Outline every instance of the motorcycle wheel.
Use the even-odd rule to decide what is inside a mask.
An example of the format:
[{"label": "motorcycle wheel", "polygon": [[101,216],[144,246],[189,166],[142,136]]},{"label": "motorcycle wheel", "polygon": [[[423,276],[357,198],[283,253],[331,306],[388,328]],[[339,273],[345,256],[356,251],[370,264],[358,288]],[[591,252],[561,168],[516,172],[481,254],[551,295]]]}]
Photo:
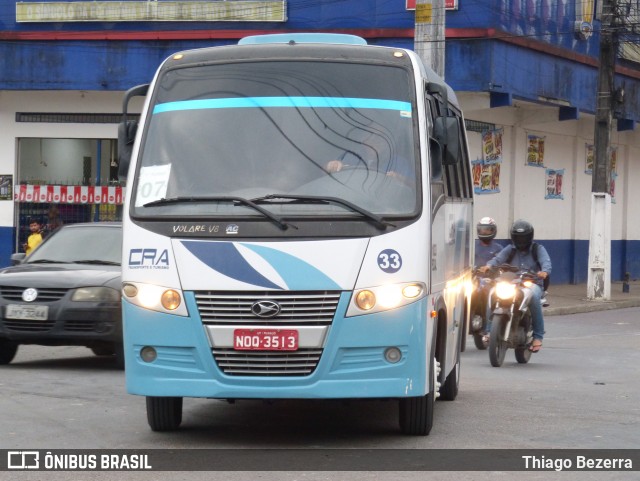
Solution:
[{"label": "motorcycle wheel", "polygon": [[506,353],[508,347],[506,341],[503,340],[503,328],[506,320],[506,316],[494,316],[492,320],[492,324],[488,349],[489,349],[489,356],[490,362],[493,367],[499,367],[503,364]]},{"label": "motorcycle wheel", "polygon": [[[529,344],[525,344],[527,345],[517,347],[515,350],[515,355],[517,362],[521,364],[525,364],[529,362],[532,353],[529,349]],[[531,316],[530,312],[528,312],[524,315],[529,317],[524,319],[521,322],[520,333],[520,337],[526,341],[526,335],[525,328],[521,325],[528,326],[531,324],[530,318]]]},{"label": "motorcycle wheel", "polygon": [[486,350],[489,344],[489,343],[484,341],[483,338],[484,336],[482,332],[474,332],[473,335],[475,345],[478,350]]}]

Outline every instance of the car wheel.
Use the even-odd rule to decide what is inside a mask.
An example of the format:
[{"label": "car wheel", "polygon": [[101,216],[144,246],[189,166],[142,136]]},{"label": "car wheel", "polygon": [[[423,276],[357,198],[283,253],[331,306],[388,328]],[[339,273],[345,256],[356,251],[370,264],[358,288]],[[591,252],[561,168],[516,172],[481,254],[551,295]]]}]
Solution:
[{"label": "car wheel", "polygon": [[91,349],[91,350],[95,355],[100,356],[110,356],[114,355],[115,352],[113,347],[111,346],[94,346],[89,348]]},{"label": "car wheel", "polygon": [[19,345],[18,343],[8,340],[4,339],[0,339],[0,365],[5,365],[10,363],[14,358],[18,349]]},{"label": "car wheel", "polygon": [[156,397],[146,396],[146,402],[148,423],[153,431],[171,431],[175,430],[180,426],[182,419],[183,397]]},{"label": "car wheel", "polygon": [[124,346],[122,341],[120,341],[115,344],[115,354],[116,366],[120,369],[124,369],[125,367],[125,363]]}]

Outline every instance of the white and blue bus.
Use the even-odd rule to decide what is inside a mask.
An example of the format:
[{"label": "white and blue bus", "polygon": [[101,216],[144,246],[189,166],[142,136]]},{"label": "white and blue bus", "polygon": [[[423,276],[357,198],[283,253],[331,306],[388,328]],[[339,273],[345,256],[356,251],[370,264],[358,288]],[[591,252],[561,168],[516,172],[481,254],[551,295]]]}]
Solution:
[{"label": "white and blue bus", "polygon": [[[470,300],[472,257],[472,185],[464,122],[454,92],[410,50],[367,45],[362,38],[347,35],[285,34],[247,37],[237,45],[182,51],[163,61],[151,84],[132,88],[125,94],[123,120],[119,128],[120,170],[128,179],[123,225],[124,233],[122,277],[127,392],[146,397],[149,426],[155,431],[176,430],[182,422],[183,397],[226,399],[398,399],[399,423],[404,433],[426,435],[431,431],[435,398],[454,400],[457,394]],[[126,112],[134,96],[146,96],[139,122]]]}]

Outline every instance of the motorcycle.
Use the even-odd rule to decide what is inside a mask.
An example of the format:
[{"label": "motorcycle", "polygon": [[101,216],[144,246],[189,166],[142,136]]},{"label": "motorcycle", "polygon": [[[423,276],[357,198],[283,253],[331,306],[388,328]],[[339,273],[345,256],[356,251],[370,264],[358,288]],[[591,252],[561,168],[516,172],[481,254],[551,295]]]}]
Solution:
[{"label": "motorcycle", "polygon": [[475,345],[478,350],[486,350],[489,344],[488,337],[488,328],[489,320],[487,314],[487,304],[489,300],[489,296],[494,283],[494,274],[490,272],[484,273],[478,269],[474,269],[473,276],[474,287],[471,299],[471,322],[469,328],[474,340]]},{"label": "motorcycle", "polygon": [[495,281],[495,285],[490,294],[493,307],[491,321],[492,322],[488,349],[490,362],[493,367],[500,367],[503,363],[507,349],[511,348],[515,350],[515,356],[518,363],[525,364],[529,362],[532,353],[529,348],[533,340],[532,319],[529,307],[533,295],[531,288],[538,278],[537,273],[521,270],[506,264],[497,267],[498,275]]}]

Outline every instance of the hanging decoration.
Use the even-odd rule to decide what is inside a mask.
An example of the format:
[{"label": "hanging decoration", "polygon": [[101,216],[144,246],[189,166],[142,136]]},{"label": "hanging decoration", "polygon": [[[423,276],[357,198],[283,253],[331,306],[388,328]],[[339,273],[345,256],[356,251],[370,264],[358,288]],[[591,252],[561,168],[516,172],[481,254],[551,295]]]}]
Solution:
[{"label": "hanging decoration", "polygon": [[593,170],[594,161],[595,153],[595,149],[593,144],[585,144],[585,173],[591,175]]},{"label": "hanging decoration", "polygon": [[[585,174],[592,175],[595,158],[595,146],[592,144],[585,144]],[[610,164],[612,173],[617,172],[616,168],[617,164],[617,147],[610,147]]]},{"label": "hanging decoration", "polygon": [[477,194],[486,194],[499,193],[500,162],[495,162],[487,164],[484,160],[479,159],[471,162],[472,166],[472,172],[474,191]]},{"label": "hanging decoration", "polygon": [[528,148],[527,153],[527,158],[526,165],[538,167],[544,167],[544,149],[545,137],[541,137],[531,134],[527,134],[527,144]]},{"label": "hanging decoration", "polygon": [[563,178],[565,169],[546,169],[546,186],[545,199],[564,199],[562,191]]},{"label": "hanging decoration", "polygon": [[38,185],[20,184],[15,186],[14,191],[14,199],[16,202],[39,203],[96,204],[110,204],[119,205],[123,203],[124,197],[124,188],[120,186],[79,186],[57,185]]},{"label": "hanging decoration", "polygon": [[502,161],[502,147],[503,129],[494,129],[490,130],[487,130],[482,133],[483,159],[485,165],[494,163],[498,163]]}]

